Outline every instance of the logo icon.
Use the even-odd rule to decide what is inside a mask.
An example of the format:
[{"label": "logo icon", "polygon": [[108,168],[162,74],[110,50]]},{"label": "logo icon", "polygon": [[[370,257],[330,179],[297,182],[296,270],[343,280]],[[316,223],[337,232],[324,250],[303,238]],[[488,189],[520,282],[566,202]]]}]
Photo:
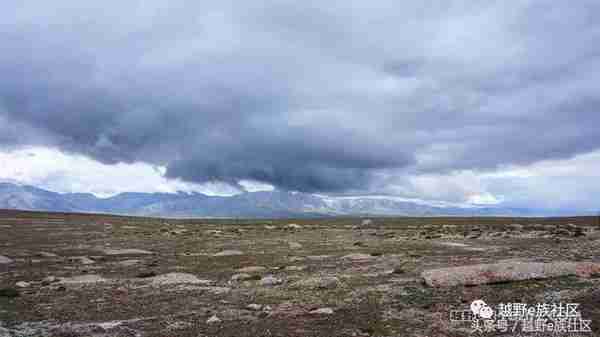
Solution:
[{"label": "logo icon", "polygon": [[476,300],[471,303],[470,308],[474,315],[484,319],[490,319],[494,314],[494,313],[493,309],[486,304],[483,300]]}]

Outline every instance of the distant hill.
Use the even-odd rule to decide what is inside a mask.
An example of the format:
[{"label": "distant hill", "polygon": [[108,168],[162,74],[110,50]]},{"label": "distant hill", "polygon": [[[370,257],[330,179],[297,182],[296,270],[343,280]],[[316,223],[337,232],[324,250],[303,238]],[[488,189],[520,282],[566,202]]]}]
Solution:
[{"label": "distant hill", "polygon": [[325,197],[307,193],[276,191],[249,192],[231,196],[210,196],[198,193],[122,193],[109,198],[99,198],[91,194],[75,193],[57,193],[30,186],[25,186],[8,183],[0,183],[0,209],[13,209],[64,212],[86,212],[175,217],[253,217],[260,218],[271,217],[359,216],[438,216],[445,215],[464,216],[503,215],[507,216],[564,215],[568,212],[550,212],[546,210],[540,210],[494,207],[447,207],[381,197]]}]

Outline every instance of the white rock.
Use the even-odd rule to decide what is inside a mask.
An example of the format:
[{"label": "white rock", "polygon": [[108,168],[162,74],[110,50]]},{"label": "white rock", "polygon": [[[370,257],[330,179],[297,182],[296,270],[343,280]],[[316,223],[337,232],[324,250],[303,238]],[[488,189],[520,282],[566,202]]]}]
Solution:
[{"label": "white rock", "polygon": [[104,254],[109,255],[147,255],[154,254],[151,252],[146,250],[138,249],[103,249]]},{"label": "white rock", "polygon": [[263,307],[263,306],[259,304],[253,304],[255,303],[251,304],[250,304],[245,307],[250,310],[257,311],[261,310]]},{"label": "white rock", "polygon": [[237,270],[238,272],[243,273],[257,273],[264,272],[266,269],[266,267],[260,266],[250,266],[242,268],[241,268]]},{"label": "white rock", "polygon": [[37,254],[40,258],[41,257],[47,258],[58,257],[58,255],[53,253],[47,252],[40,252]]},{"label": "white rock", "polygon": [[253,277],[252,275],[245,273],[238,273],[240,274],[235,274],[231,277],[231,281],[244,281],[252,279]]},{"label": "white rock", "polygon": [[302,229],[302,226],[299,225],[294,223],[293,223],[286,225],[286,227],[284,228],[291,230],[297,230]]},{"label": "white rock", "polygon": [[269,276],[263,277],[260,281],[261,285],[266,286],[270,286],[279,285],[283,283],[283,280],[270,275]]},{"label": "white rock", "polygon": [[30,282],[20,281],[15,283],[15,286],[19,288],[26,288],[30,286]]},{"label": "white rock", "polygon": [[287,243],[291,249],[301,249],[303,247],[300,243],[291,241]]},{"label": "white rock", "polygon": [[62,278],[60,282],[64,284],[81,284],[96,283],[107,282],[108,280],[104,278],[99,275],[91,274],[87,275],[75,276],[74,277],[66,278]]},{"label": "white rock", "polygon": [[0,255],[0,264],[10,264],[14,262],[13,260],[5,256]]},{"label": "white rock", "polygon": [[169,273],[156,276],[151,278],[153,285],[161,285],[182,284],[206,284],[212,282],[209,280],[202,280],[192,274],[184,273],[179,273],[175,272],[173,273]]},{"label": "white rock", "polygon": [[122,266],[127,266],[125,267],[133,266],[140,263],[142,261],[133,259],[131,260],[127,260],[119,261],[118,264]]},{"label": "white rock", "polygon": [[206,323],[210,325],[212,324],[216,324],[221,322],[221,318],[220,320],[216,315],[213,315],[213,316],[209,318],[206,322]]},{"label": "white rock", "polygon": [[229,256],[243,255],[245,254],[241,251],[237,250],[226,250],[222,251],[213,255],[214,256],[216,257]]},{"label": "white rock", "polygon": [[310,314],[329,315],[330,315],[334,313],[333,309],[331,308],[321,308],[319,309],[318,309],[310,311]]}]

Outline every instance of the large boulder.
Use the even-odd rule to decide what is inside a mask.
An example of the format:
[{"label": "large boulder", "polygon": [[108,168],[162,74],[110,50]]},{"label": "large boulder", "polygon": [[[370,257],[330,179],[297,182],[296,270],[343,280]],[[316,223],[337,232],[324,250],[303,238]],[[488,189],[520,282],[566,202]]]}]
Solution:
[{"label": "large boulder", "polygon": [[600,264],[596,263],[584,262],[579,263],[569,262],[539,263],[537,262],[505,262],[507,263],[484,264],[428,270],[423,272],[422,276],[426,284],[432,287],[448,287],[462,285],[476,285],[517,281],[536,279],[544,279],[557,277],[574,275],[584,277],[588,277],[595,274],[600,274]]}]

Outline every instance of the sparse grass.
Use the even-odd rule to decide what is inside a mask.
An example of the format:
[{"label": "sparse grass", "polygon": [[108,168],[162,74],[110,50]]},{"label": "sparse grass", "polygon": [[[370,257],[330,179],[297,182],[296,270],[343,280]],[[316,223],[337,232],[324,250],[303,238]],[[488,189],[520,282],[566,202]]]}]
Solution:
[{"label": "sparse grass", "polygon": [[[6,272],[0,274],[0,288],[14,287],[15,282],[25,280],[33,283],[16,298],[0,297],[0,321],[13,322],[54,320],[58,322],[103,322],[117,320],[140,319],[124,325],[129,329],[142,331],[148,336],[345,336],[428,335],[453,333],[441,330],[432,317],[447,317],[448,310],[465,306],[471,299],[484,298],[491,303],[522,300],[531,301],[547,293],[566,290],[566,294],[587,294],[592,298],[598,298],[592,290],[599,285],[598,281],[571,278],[440,289],[428,288],[418,281],[420,272],[429,268],[491,262],[503,259],[571,260],[600,261],[600,242],[585,237],[557,237],[518,236],[536,231],[549,232],[568,223],[595,228],[593,218],[548,219],[478,218],[375,218],[376,228],[363,230],[351,230],[361,219],[343,218],[319,219],[262,220],[221,219],[177,220],[90,215],[5,212],[5,221],[0,215],[0,223],[13,225],[0,240],[1,253],[17,260]],[[149,285],[149,279],[139,278],[169,272],[190,273],[213,282],[210,286],[168,286],[157,288]],[[113,282],[59,288],[56,284],[42,285],[41,281],[45,276],[68,277],[85,274],[99,274]],[[325,289],[296,288],[291,285],[296,281],[323,275],[338,277],[338,287]],[[246,282],[230,283],[231,276],[241,267],[262,266],[267,270],[255,273],[255,279]],[[100,251],[102,247],[143,249],[153,251],[153,255],[106,256]],[[271,274],[284,280],[282,285],[268,287],[260,285],[258,277]],[[268,305],[274,310],[269,313],[249,311],[245,306],[251,303]],[[444,245],[439,242],[459,242],[485,249],[478,251]],[[372,255],[367,261],[351,261],[340,257],[355,253]],[[94,257],[95,263],[86,265],[67,260],[71,256]],[[213,257],[215,253],[228,249],[242,250],[244,255]],[[330,307],[335,310],[333,315],[308,314],[311,309]],[[208,326],[205,322],[213,313],[224,319],[220,325]],[[166,327],[175,321],[189,322],[189,327],[171,331]],[[288,223],[296,223],[304,227],[293,232],[281,228]],[[37,257],[40,250],[58,253],[58,258]],[[477,239],[464,238],[476,228],[483,234]],[[118,263],[132,258],[140,261],[127,267]],[[284,266],[304,266],[302,270],[288,271]],[[589,301],[587,312],[600,315]],[[300,243],[302,248],[290,249],[289,241]],[[210,289],[230,288],[230,292],[214,293]],[[522,230],[515,231],[511,223],[523,224]],[[265,229],[265,224],[274,225],[277,229]],[[323,260],[309,257],[328,255]],[[488,236],[489,233],[504,233],[499,236]],[[283,309],[289,304],[289,313]]]}]

